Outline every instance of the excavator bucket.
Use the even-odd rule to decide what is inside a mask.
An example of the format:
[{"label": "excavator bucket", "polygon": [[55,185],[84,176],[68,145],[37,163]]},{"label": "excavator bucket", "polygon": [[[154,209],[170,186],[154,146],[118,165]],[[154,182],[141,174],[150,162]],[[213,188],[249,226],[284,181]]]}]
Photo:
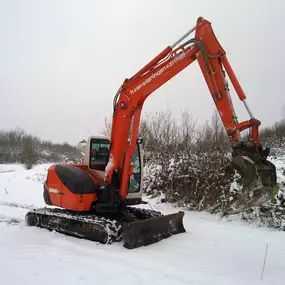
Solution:
[{"label": "excavator bucket", "polygon": [[244,209],[248,207],[260,206],[264,203],[267,203],[273,200],[277,193],[277,176],[276,169],[275,165],[266,159],[260,160],[253,160],[251,156],[245,155],[237,155],[232,159],[233,166],[241,176],[241,180],[243,187],[244,194],[247,194],[246,202],[243,202],[242,205],[238,203],[238,205]]},{"label": "excavator bucket", "polygon": [[125,223],[123,227],[123,246],[126,248],[131,249],[152,244],[176,234],[182,233],[186,231],[183,225],[184,212],[180,211],[177,213],[150,218],[145,220],[141,220],[129,223]]},{"label": "excavator bucket", "polygon": [[242,155],[238,155],[233,158],[232,162],[235,169],[241,174],[244,186],[249,187],[255,186],[258,184],[268,188],[274,188],[277,183],[277,179],[276,168],[274,164],[267,160],[257,162],[253,160],[248,156]]}]

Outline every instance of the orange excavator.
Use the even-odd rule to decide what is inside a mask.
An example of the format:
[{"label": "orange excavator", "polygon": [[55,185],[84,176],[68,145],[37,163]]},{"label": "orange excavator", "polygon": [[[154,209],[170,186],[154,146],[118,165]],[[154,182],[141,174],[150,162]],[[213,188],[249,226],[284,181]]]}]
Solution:
[{"label": "orange excavator", "polygon": [[[145,66],[130,78],[125,80],[114,97],[113,106],[112,131],[110,137],[90,137],[87,143],[83,164],[56,164],[49,167],[46,181],[44,185],[44,198],[47,205],[52,206],[29,211],[26,216],[27,225],[40,227],[77,237],[104,243],[123,240],[123,245],[129,249],[151,244],[176,234],[184,232],[183,219],[184,211],[168,215],[163,215],[159,212],[138,207],[137,204],[145,204],[142,200],[143,167],[142,162],[141,141],[138,137],[140,118],[143,105],[148,96],[191,64],[197,60],[229,138],[232,149],[233,160],[236,160],[240,170],[247,174],[248,163],[254,167],[256,173],[265,187],[271,187],[276,185],[276,169],[267,159],[270,150],[261,146],[258,131],[261,122],[255,118],[246,101],[246,97],[228,60],[225,51],[217,40],[209,21],[199,17],[195,26],[171,46],[167,47]],[[231,99],[226,74],[227,74],[238,96],[243,103],[250,117],[247,121],[239,123]],[[249,129],[249,138],[243,141],[240,132]],[[195,36],[188,40],[189,35],[194,32]]]}]

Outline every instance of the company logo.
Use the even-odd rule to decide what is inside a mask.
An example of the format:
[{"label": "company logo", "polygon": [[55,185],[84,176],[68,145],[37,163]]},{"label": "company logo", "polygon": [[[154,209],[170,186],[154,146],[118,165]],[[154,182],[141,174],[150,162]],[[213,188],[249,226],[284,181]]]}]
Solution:
[{"label": "company logo", "polygon": [[60,191],[56,190],[58,189],[49,188],[49,192],[52,193],[56,194],[60,194]]},{"label": "company logo", "polygon": [[175,57],[173,57],[175,58],[168,63],[168,64],[157,71],[155,72],[141,83],[134,88],[135,89],[130,90],[130,94],[132,95],[148,84],[154,79],[162,74],[168,69],[170,68],[185,57],[191,50],[190,50],[186,52],[183,52],[179,55]]}]

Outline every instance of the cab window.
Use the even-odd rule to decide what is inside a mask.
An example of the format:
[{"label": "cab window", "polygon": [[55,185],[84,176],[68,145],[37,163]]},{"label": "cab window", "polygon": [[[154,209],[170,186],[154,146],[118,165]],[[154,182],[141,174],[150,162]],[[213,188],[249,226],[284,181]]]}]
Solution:
[{"label": "cab window", "polygon": [[93,138],[95,139],[91,139],[90,156],[90,168],[93,169],[97,170],[104,171],[106,166],[108,162],[109,157],[110,141],[107,139],[97,139]]},{"label": "cab window", "polygon": [[141,179],[141,165],[139,149],[138,145],[137,145],[133,156],[131,160],[131,164],[132,163],[134,167],[132,176],[130,176],[128,193],[132,193],[138,192],[140,191]]}]

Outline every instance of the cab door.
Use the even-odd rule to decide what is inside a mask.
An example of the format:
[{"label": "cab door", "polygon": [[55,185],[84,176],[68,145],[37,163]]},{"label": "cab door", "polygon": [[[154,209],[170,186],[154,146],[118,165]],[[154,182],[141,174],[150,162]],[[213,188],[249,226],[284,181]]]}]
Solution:
[{"label": "cab door", "polygon": [[129,203],[132,204],[132,199],[134,204],[137,202],[135,201],[140,202],[142,194],[143,187],[143,157],[142,152],[141,143],[137,143],[136,146],[134,154],[131,160],[131,164],[133,165],[133,172],[131,176],[130,175],[128,190],[127,200],[129,200],[128,204]]}]

